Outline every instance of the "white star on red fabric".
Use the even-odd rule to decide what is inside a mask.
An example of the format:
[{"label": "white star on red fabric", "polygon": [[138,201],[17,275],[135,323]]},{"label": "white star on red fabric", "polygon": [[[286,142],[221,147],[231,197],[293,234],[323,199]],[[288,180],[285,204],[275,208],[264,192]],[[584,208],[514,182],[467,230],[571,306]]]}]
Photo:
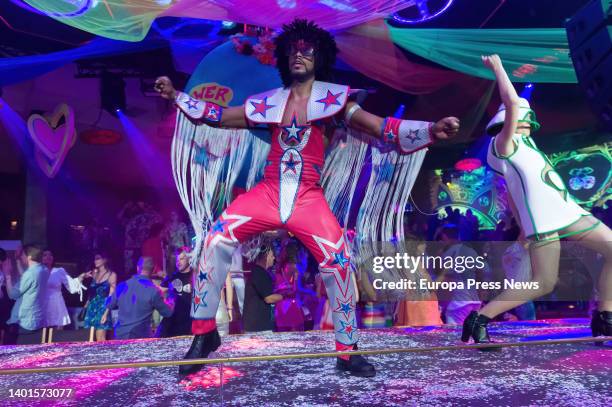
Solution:
[{"label": "white star on red fabric", "polygon": [[291,125],[281,127],[287,136],[285,139],[285,142],[288,143],[293,140],[298,144],[301,142],[301,138],[303,131],[309,126],[297,126],[297,115],[294,113],[292,116]]},{"label": "white star on red fabric", "polygon": [[234,230],[241,225],[251,220],[252,218],[247,216],[235,215],[223,213],[219,218],[212,226],[206,240],[206,245],[209,246],[222,241],[229,243],[236,243],[239,241],[234,234]]}]

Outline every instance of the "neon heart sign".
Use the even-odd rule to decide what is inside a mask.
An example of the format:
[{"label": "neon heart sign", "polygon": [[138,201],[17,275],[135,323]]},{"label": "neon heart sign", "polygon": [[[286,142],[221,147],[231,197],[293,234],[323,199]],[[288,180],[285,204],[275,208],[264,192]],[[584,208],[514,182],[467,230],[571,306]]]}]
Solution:
[{"label": "neon heart sign", "polygon": [[46,117],[38,114],[34,114],[29,117],[27,123],[28,127],[28,131],[35,145],[35,157],[38,164],[47,177],[52,178],[57,174],[69,151],[74,145],[76,141],[76,136],[74,116],[74,112],[72,108],[66,104],[60,104],[51,115]]}]

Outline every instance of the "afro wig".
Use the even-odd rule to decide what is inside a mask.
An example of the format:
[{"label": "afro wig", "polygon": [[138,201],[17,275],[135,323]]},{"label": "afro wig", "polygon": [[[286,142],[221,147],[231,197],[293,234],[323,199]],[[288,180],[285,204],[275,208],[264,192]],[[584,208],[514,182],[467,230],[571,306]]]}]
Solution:
[{"label": "afro wig", "polygon": [[332,80],[332,68],[335,63],[338,50],[336,43],[332,35],[327,31],[321,28],[314,23],[303,19],[295,19],[292,23],[283,25],[283,32],[275,38],[275,55],[277,62],[277,66],[283,83],[285,87],[289,86],[292,82],[292,78],[289,66],[289,59],[286,52],[290,49],[292,43],[302,40],[312,44],[315,49],[315,80],[326,81]]}]

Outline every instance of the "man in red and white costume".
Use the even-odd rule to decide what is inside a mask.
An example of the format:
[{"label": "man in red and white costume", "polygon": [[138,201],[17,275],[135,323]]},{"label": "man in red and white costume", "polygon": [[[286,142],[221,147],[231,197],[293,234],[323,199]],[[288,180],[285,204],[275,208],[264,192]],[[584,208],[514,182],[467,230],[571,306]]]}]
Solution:
[{"label": "man in red and white costume", "polygon": [[[196,275],[192,311],[194,340],[186,359],[206,357],[221,344],[214,321],[221,289],[230,266],[232,253],[237,245],[255,235],[269,230],[284,229],[296,236],[311,252],[316,259],[332,306],[337,351],[356,350],[358,339],[355,305],[356,295],[349,266],[349,255],[340,225],[330,209],[319,182],[323,168],[327,134],[336,122],[343,120],[350,127],[372,137],[396,144],[398,149],[407,154],[425,148],[437,139],[445,139],[457,134],[459,120],[449,116],[435,123],[384,118],[368,113],[350,98],[351,92],[348,86],[328,83],[338,50],[333,38],[328,32],[305,20],[295,20],[275,39],[277,66],[285,86],[250,97],[242,107],[223,108],[212,103],[196,100],[186,94],[176,91],[167,77],[158,78],[155,86],[163,97],[175,101],[179,109],[193,120],[224,127],[243,128],[261,124],[267,125],[271,132],[271,149],[267,159],[263,180],[229,205],[208,232],[204,246],[204,262]],[[337,368],[358,376],[375,376],[375,368],[360,355],[338,357]],[[182,365],[179,372],[186,374],[199,370],[202,365]]]}]

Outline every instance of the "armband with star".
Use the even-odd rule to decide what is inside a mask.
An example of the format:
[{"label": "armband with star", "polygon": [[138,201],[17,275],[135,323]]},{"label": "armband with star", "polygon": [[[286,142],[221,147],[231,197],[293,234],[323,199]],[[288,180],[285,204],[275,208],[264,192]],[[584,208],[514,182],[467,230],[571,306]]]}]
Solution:
[{"label": "armband with star", "polygon": [[222,107],[214,103],[196,99],[187,94],[182,92],[178,92],[175,102],[178,108],[184,113],[192,119],[205,121],[209,123],[220,124],[223,110]]},{"label": "armband with star", "polygon": [[433,143],[434,139],[432,131],[433,123],[421,121],[403,120],[392,117],[387,117],[383,122],[381,129],[381,137],[384,142],[396,144],[402,154],[409,154],[421,149],[425,148]]}]

